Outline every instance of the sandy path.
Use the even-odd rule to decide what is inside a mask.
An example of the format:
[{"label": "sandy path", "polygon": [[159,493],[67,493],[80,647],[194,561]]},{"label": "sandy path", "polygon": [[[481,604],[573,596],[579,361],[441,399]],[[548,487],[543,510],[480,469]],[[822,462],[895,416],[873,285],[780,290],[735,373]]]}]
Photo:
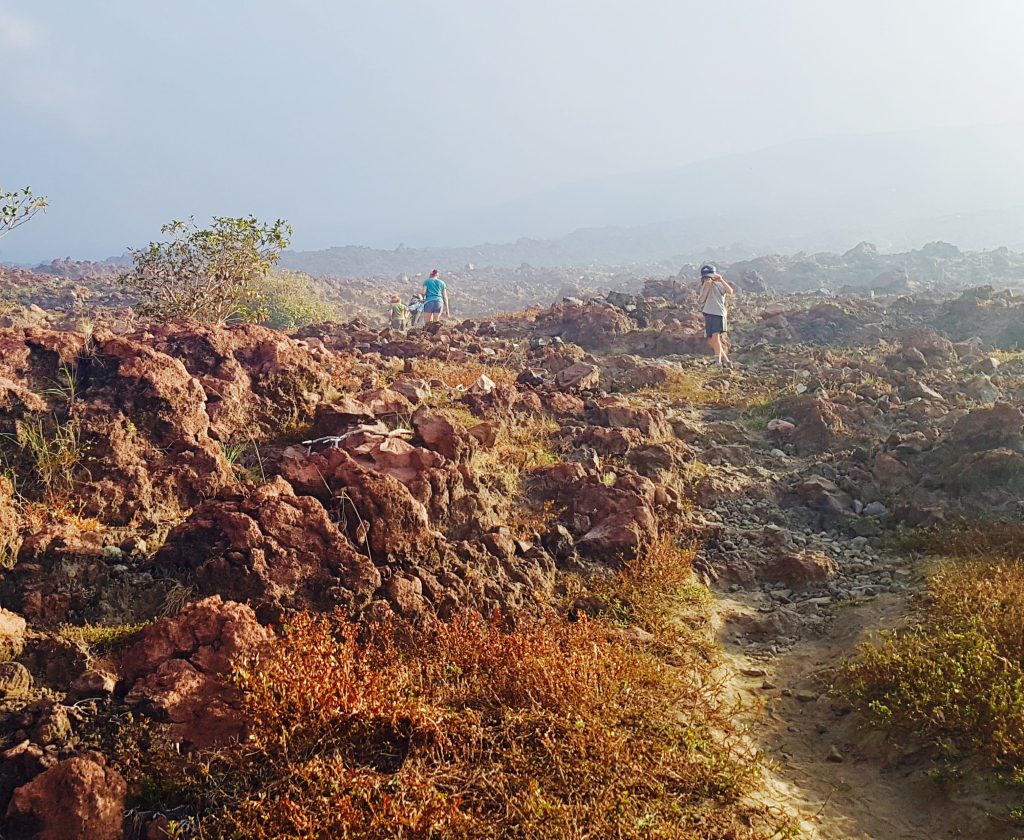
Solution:
[{"label": "sandy path", "polygon": [[[772,765],[768,798],[797,816],[806,835],[817,840],[940,840],[955,838],[978,840],[1008,840],[1018,834],[1007,822],[991,817],[992,812],[1006,814],[1006,792],[980,788],[970,779],[941,784],[927,774],[928,763],[903,759],[881,734],[865,729],[855,715],[838,715],[825,691],[831,669],[873,630],[895,627],[907,609],[904,597],[890,594],[853,606],[837,607],[834,621],[822,637],[805,639],[770,663],[750,660],[734,645],[723,639],[726,654],[735,670],[734,686],[746,710],[744,714],[750,733]],[[742,601],[719,598],[720,609],[745,609]],[[765,676],[742,676],[741,669],[765,669]],[[842,762],[829,761],[827,757],[834,746],[843,757]],[[764,682],[776,685],[775,689],[763,689]],[[812,694],[822,695],[816,700],[807,698]]]}]

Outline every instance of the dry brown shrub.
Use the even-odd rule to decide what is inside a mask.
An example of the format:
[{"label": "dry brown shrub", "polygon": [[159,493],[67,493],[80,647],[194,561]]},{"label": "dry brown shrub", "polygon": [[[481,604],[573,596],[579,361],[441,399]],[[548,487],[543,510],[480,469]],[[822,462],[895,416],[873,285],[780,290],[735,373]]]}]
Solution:
[{"label": "dry brown shrub", "polygon": [[[337,618],[298,615],[265,661],[236,673],[252,735],[246,743],[211,755],[182,756],[159,765],[161,783],[197,815],[189,830],[201,838],[530,838],[759,838],[772,836],[774,817],[740,801],[758,777],[755,759],[733,728],[706,660],[687,654],[687,667],[672,667],[651,653],[621,641],[614,626],[595,620],[570,621],[553,614],[525,619],[467,614],[450,623],[415,628],[397,619],[368,628]],[[673,592],[688,581],[677,553],[661,545],[630,584],[635,603],[645,586]]]},{"label": "dry brown shrub", "polygon": [[34,533],[51,524],[67,524],[79,531],[88,532],[99,532],[105,527],[98,519],[81,515],[84,505],[81,501],[68,498],[45,502],[25,501],[22,506],[22,510],[27,528]]}]

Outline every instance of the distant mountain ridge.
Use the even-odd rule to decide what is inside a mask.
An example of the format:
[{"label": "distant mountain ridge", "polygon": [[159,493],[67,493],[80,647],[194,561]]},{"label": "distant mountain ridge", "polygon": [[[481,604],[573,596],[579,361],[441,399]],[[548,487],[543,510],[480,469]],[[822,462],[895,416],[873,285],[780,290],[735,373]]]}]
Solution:
[{"label": "distant mountain ridge", "polygon": [[861,240],[873,241],[884,250],[910,250],[936,240],[952,241],[967,249],[1024,248],[1024,123],[991,129],[961,128],[816,139],[783,144],[748,154],[726,156],[663,172],[618,176],[569,185],[492,207],[442,215],[431,227],[404,238],[409,243],[484,242],[470,246],[373,249],[351,246],[287,254],[286,264],[314,273],[359,274],[417,272],[429,267],[454,268],[470,263],[499,267],[605,264],[630,265],[678,261],[727,254],[732,260],[772,251],[845,251]]},{"label": "distant mountain ridge", "polygon": [[[840,136],[788,142],[748,153],[723,156],[664,171],[621,175],[571,184],[488,208],[478,208],[443,218],[421,234],[404,240],[416,244],[461,241],[507,241],[516,237],[557,238],[577,229],[617,227],[640,228],[669,224],[676,235],[700,236],[702,241],[684,242],[676,248],[747,241],[760,247],[840,247],[839,243],[810,241],[829,232],[864,231],[880,242],[890,237],[884,228],[893,227],[893,235],[922,235],[913,229],[914,222],[982,213],[1009,207],[1024,212],[1024,122],[992,128],[962,127],[920,131]],[[976,231],[953,231],[924,238],[949,238],[971,248],[1013,243],[967,241]],[[792,240],[807,236],[804,244]]]}]

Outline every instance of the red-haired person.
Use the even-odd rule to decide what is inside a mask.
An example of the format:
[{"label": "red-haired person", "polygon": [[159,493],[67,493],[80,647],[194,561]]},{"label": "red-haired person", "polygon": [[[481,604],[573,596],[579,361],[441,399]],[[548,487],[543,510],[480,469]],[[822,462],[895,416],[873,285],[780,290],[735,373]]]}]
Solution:
[{"label": "red-haired person", "polygon": [[425,323],[429,323],[439,320],[443,313],[446,318],[449,314],[449,303],[446,283],[440,279],[438,269],[433,269],[428,278],[424,281],[425,297],[422,311]]}]

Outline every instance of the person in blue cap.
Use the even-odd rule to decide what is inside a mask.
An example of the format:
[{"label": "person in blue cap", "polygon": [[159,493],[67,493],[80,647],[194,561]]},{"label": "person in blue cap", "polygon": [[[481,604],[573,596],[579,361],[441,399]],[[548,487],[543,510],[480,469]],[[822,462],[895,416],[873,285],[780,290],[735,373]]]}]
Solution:
[{"label": "person in blue cap", "polygon": [[735,294],[733,287],[718,273],[714,265],[706,264],[701,267],[702,286],[698,302],[702,309],[705,322],[705,335],[712,350],[716,353],[718,366],[731,366],[728,354],[727,333],[728,329],[727,318],[727,298]]}]

